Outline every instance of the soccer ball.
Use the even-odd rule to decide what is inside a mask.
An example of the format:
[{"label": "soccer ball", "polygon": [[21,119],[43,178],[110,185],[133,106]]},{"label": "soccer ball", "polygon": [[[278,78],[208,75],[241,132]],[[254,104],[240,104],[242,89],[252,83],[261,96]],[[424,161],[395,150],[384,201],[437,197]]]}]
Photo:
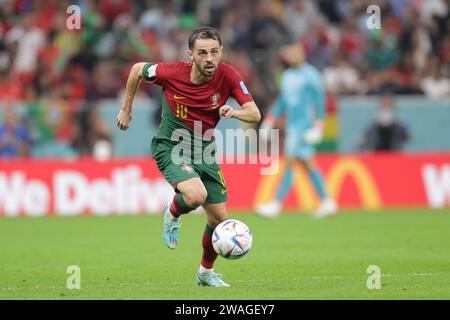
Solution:
[{"label": "soccer ball", "polygon": [[216,226],[212,236],[212,242],[214,250],[221,256],[228,259],[238,259],[242,257],[250,250],[252,243],[252,234],[248,226],[239,220],[231,219],[222,222]]}]

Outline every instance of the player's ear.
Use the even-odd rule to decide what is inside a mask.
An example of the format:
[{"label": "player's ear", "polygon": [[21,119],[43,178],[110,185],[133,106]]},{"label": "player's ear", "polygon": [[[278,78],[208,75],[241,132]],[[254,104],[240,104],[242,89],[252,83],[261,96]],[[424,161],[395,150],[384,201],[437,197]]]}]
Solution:
[{"label": "player's ear", "polygon": [[193,52],[190,50],[189,49],[187,53],[188,55],[188,56],[192,62],[193,58]]}]

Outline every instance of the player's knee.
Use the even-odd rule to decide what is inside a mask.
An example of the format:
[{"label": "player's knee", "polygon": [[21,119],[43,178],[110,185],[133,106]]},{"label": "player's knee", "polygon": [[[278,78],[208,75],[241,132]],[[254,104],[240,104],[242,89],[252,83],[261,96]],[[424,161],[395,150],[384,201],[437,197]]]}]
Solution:
[{"label": "player's knee", "polygon": [[288,168],[292,168],[295,164],[296,162],[296,158],[294,157],[287,157],[286,160],[286,165]]},{"label": "player's knee", "polygon": [[315,167],[313,162],[309,160],[305,160],[303,158],[300,162],[303,168],[308,171],[312,171]]},{"label": "player's knee", "polygon": [[224,213],[218,216],[210,217],[208,217],[208,225],[213,228],[214,228],[219,224],[224,221],[228,219],[226,212],[224,212]]},{"label": "player's knee", "polygon": [[207,196],[207,192],[206,189],[199,189],[197,190],[192,190],[189,195],[188,197],[190,201],[190,206],[194,208],[196,208],[201,205],[205,202]]}]

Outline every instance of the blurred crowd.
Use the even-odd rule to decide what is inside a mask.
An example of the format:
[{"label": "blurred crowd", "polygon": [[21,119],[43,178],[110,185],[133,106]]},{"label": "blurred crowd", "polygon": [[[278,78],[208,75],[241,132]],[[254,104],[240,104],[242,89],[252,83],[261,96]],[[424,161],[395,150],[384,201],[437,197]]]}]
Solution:
[{"label": "blurred crowd", "polygon": [[[436,99],[450,96],[450,0],[386,0],[382,1],[344,0],[144,0],[140,1],[118,0],[0,0],[0,101],[5,113],[18,101],[22,101],[24,118],[34,128],[27,134],[17,134],[20,140],[40,143],[56,139],[69,144],[80,154],[92,154],[96,140],[111,141],[111,133],[96,109],[98,99],[121,98],[131,64],[140,61],[174,61],[187,59],[187,38],[192,28],[205,23],[220,30],[224,42],[224,60],[237,68],[246,82],[263,114],[268,110],[278,89],[278,78],[284,67],[278,56],[279,46],[294,41],[302,42],[307,51],[308,61],[320,69],[324,75],[329,101],[339,95],[378,95],[387,88],[395,94],[420,94]],[[75,3],[81,10],[81,29],[70,30],[65,23],[68,18],[67,8]],[[365,11],[370,4],[377,4],[381,10],[381,29],[369,30],[366,21],[371,14]],[[3,121],[0,130],[0,155],[12,152],[6,146],[10,140],[8,133],[8,123],[20,120]],[[149,86],[142,86],[139,94],[159,99],[159,89]],[[18,154],[26,154],[30,148],[16,148]]]}]

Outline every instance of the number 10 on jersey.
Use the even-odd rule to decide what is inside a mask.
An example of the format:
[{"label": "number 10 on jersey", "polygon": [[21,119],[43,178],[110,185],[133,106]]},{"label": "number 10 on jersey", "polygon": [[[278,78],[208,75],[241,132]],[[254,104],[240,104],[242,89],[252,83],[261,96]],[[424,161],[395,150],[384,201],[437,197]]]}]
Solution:
[{"label": "number 10 on jersey", "polygon": [[178,118],[185,119],[187,118],[188,114],[187,106],[179,103],[176,103],[176,115]]}]

